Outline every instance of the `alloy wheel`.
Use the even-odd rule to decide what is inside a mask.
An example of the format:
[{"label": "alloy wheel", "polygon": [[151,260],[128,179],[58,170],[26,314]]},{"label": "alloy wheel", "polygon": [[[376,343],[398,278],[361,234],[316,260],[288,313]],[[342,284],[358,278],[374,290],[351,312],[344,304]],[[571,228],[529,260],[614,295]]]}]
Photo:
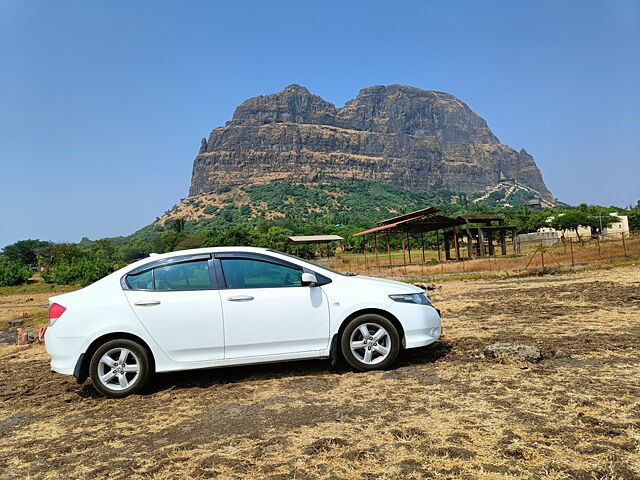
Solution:
[{"label": "alloy wheel", "polygon": [[124,347],[117,347],[106,352],[100,359],[98,363],[98,377],[103,386],[109,389],[118,391],[128,389],[138,380],[140,372],[140,361],[136,354]]},{"label": "alloy wheel", "polygon": [[368,365],[374,365],[383,362],[388,356],[391,351],[391,337],[385,328],[375,323],[365,323],[357,327],[351,334],[350,339],[350,348],[352,353],[357,360]]}]

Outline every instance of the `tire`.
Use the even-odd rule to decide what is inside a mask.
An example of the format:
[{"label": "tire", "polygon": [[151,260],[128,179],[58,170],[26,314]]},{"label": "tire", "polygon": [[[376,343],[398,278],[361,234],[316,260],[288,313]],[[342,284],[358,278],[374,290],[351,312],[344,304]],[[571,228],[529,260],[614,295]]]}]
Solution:
[{"label": "tire", "polygon": [[[149,353],[146,348],[134,341],[126,339],[115,339],[107,342],[98,348],[92,356],[89,367],[89,373],[93,386],[99,393],[112,398],[121,398],[140,391],[148,381],[151,375]],[[124,358],[124,365],[121,363]]]},{"label": "tire", "polygon": [[[341,350],[344,358],[355,370],[366,371],[387,369],[396,361],[400,348],[400,339],[396,328],[391,321],[381,315],[373,314],[364,314],[350,321],[343,332],[341,339]],[[362,346],[352,348],[355,343]]]}]

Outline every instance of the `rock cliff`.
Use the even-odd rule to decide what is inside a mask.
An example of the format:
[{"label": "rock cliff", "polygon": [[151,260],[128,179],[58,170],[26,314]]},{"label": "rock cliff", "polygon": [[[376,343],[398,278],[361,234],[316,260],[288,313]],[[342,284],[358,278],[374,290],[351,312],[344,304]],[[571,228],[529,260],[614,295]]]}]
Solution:
[{"label": "rock cliff", "polygon": [[190,195],[220,191],[239,186],[272,182],[313,183],[339,183],[347,181],[369,180],[391,184],[413,190],[429,190],[446,189],[458,192],[473,193],[494,185],[504,178],[512,178],[538,191],[546,198],[552,198],[532,157],[524,150],[518,152],[500,142],[482,119],[460,100],[447,93],[423,90],[402,85],[376,86],[362,89],[357,97],[338,108],[299,85],[291,85],[280,92],[247,100],[237,107],[232,119],[223,127],[213,129],[208,139],[204,139],[194,162]]}]

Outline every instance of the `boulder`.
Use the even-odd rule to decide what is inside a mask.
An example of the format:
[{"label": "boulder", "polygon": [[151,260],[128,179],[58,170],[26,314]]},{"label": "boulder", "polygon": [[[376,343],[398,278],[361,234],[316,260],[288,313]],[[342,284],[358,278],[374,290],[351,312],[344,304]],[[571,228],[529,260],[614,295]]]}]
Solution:
[{"label": "boulder", "polygon": [[529,345],[510,343],[496,343],[486,347],[484,350],[485,357],[497,359],[500,358],[506,358],[510,360],[520,361],[537,362],[541,360],[542,356],[538,347]]}]

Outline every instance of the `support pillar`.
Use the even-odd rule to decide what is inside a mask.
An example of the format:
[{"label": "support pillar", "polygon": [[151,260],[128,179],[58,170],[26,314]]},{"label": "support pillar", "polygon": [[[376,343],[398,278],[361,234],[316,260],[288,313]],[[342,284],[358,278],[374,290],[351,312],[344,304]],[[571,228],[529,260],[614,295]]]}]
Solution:
[{"label": "support pillar", "polygon": [[500,237],[501,255],[503,255],[503,256],[507,255],[506,240],[505,232],[504,229],[500,229]]},{"label": "support pillar", "polygon": [[485,253],[484,236],[483,232],[482,227],[478,227],[478,239],[479,253],[480,257],[485,257]]},{"label": "support pillar", "polygon": [[444,234],[444,240],[445,256],[446,260],[451,260],[450,247],[450,242],[449,233],[451,232],[445,231]]},{"label": "support pillar", "polygon": [[467,239],[468,243],[467,247],[468,251],[468,258],[470,259],[474,258],[473,249],[473,237],[470,230],[468,222],[466,228],[467,235]]},{"label": "support pillar", "polygon": [[460,260],[460,252],[458,235],[458,231],[457,227],[455,227],[453,232],[454,240],[454,245],[456,256],[456,260]]},{"label": "support pillar", "polygon": [[374,244],[375,256],[376,264],[379,268],[380,265],[379,260],[378,249],[377,238],[377,234],[378,233],[374,232]]}]

